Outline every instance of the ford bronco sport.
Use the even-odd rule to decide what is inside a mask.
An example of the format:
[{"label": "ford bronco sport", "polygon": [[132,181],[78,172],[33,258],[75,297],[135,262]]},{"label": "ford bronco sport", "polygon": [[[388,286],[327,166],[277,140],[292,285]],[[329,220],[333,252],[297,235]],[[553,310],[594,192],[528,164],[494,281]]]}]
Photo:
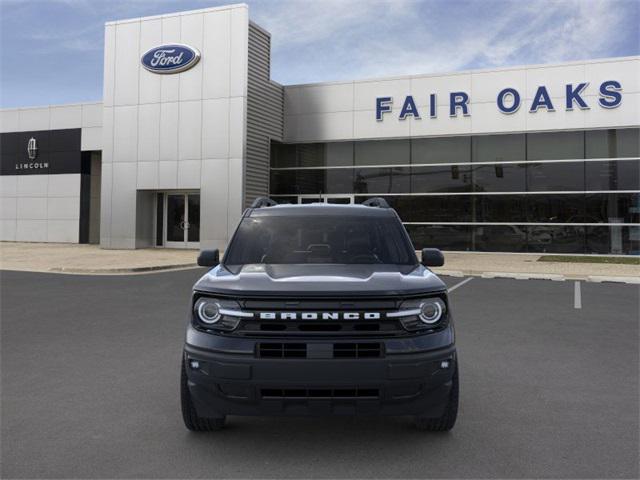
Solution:
[{"label": "ford bronco sport", "polygon": [[443,265],[444,259],[439,249],[423,249],[421,263],[397,214],[382,198],[371,199],[359,205],[333,205],[329,204],[279,205],[270,199],[259,198],[245,211],[221,262],[217,249],[200,252],[198,265],[212,267],[194,286],[182,362],[181,379],[181,405],[185,425],[189,430],[206,431],[222,428],[227,415],[413,415],[420,430],[450,431],[456,420],[458,405],[458,372],[453,322],[445,284],[426,267]]}]

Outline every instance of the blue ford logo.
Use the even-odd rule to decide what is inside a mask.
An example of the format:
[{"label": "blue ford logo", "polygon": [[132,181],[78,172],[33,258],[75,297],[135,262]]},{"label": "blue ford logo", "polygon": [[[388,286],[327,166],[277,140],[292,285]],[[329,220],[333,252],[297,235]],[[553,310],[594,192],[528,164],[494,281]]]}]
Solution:
[{"label": "blue ford logo", "polygon": [[141,58],[141,62],[145,69],[155,73],[163,74],[176,73],[184,71],[194,66],[200,60],[200,52],[196,49],[187,45],[177,44],[170,44],[155,47],[147,51]]}]

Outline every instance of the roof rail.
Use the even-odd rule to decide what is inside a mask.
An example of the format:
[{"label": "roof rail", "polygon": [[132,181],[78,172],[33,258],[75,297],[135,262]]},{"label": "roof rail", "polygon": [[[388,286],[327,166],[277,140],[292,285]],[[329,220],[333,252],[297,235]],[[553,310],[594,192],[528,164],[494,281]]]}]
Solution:
[{"label": "roof rail", "polygon": [[251,208],[256,208],[269,207],[277,205],[277,202],[267,197],[259,197],[255,199],[251,205]]},{"label": "roof rail", "polygon": [[387,202],[384,198],[379,197],[375,197],[367,200],[362,203],[362,205],[370,207],[386,208],[390,208],[389,204]]}]

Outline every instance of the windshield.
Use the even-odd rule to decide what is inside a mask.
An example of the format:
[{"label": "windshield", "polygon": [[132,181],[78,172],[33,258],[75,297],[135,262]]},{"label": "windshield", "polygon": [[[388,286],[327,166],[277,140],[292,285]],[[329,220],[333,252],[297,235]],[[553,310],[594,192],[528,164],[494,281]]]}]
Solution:
[{"label": "windshield", "polygon": [[268,216],[243,219],[226,254],[225,265],[263,264],[364,264],[417,265],[417,259],[407,235],[397,218],[338,216]]}]

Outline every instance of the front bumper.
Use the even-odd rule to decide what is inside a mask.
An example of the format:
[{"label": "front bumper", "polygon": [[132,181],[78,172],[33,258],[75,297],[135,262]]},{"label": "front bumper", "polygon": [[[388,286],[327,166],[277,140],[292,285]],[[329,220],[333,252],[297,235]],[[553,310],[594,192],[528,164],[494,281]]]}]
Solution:
[{"label": "front bumper", "polygon": [[[208,334],[189,328],[184,352],[189,391],[198,415],[205,417],[217,417],[228,415],[358,415],[356,414],[441,416],[447,403],[457,362],[452,327],[434,334],[398,339],[376,339],[384,344],[384,355],[380,358],[257,358],[256,345],[260,340]],[[354,341],[346,339],[305,339],[305,343],[335,343]],[[442,362],[448,362],[448,366],[443,369]]]}]

